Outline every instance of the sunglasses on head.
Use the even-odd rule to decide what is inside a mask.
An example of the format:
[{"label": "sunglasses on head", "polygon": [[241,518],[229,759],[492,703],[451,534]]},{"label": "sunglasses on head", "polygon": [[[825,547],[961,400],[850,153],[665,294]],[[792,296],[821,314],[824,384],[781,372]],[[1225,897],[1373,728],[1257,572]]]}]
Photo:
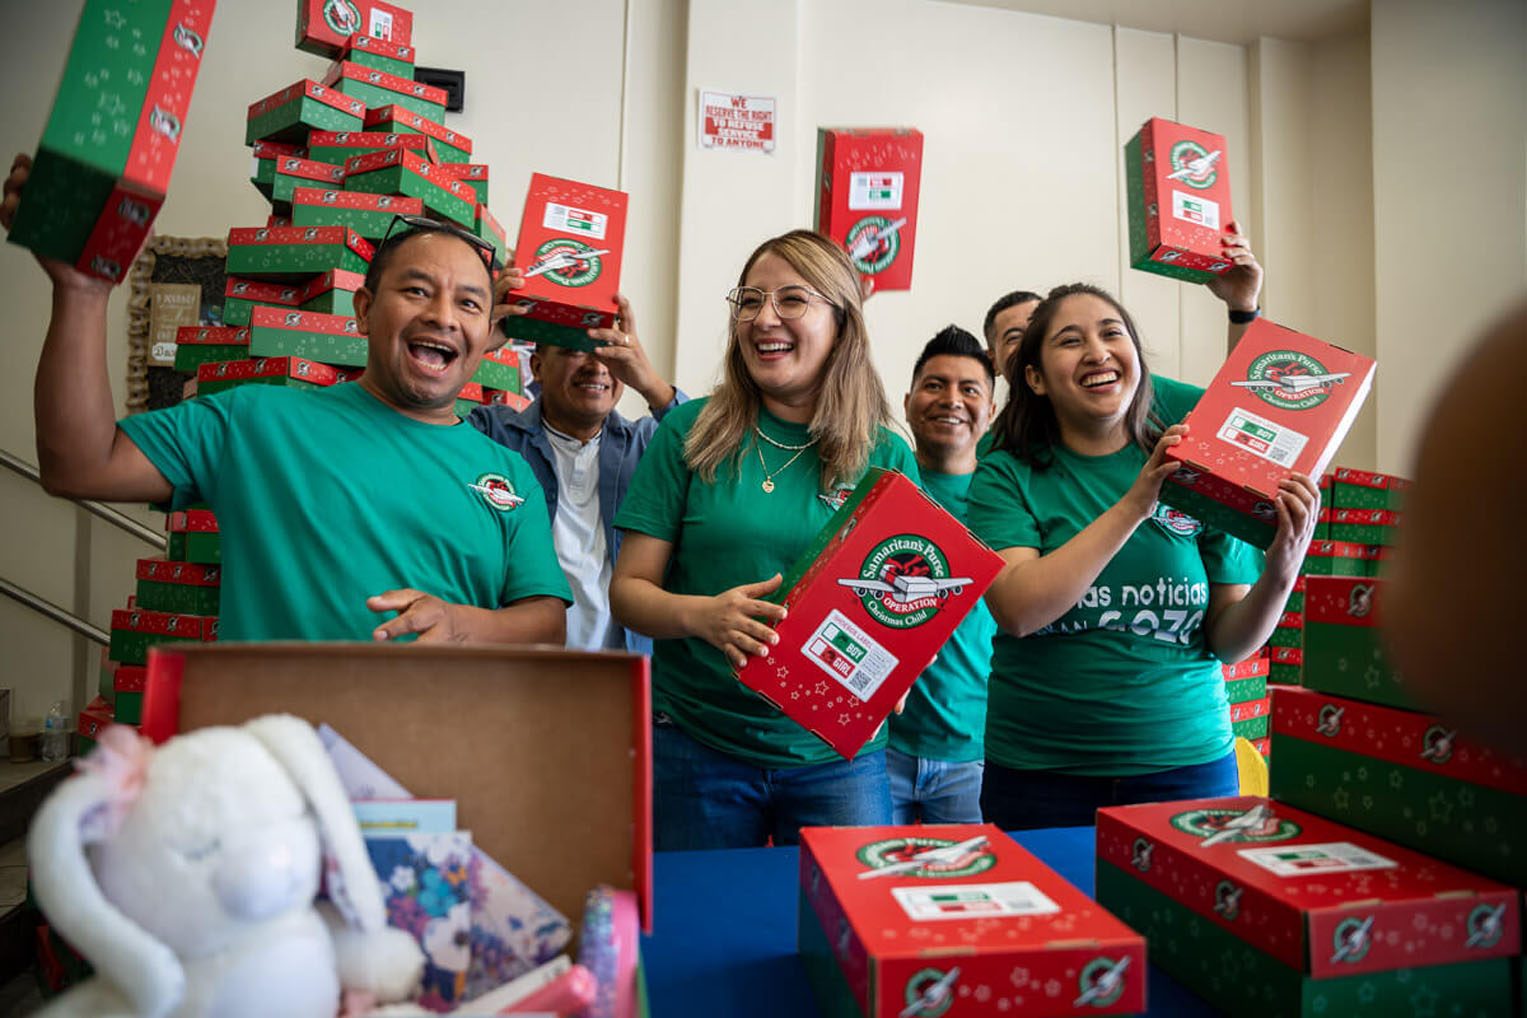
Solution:
[{"label": "sunglasses on head", "polygon": [[453,224],[422,216],[396,214],[377,247],[380,251],[396,234],[400,239],[416,232],[428,232],[445,233],[456,237],[473,246],[482,256],[491,273],[499,271],[502,266],[497,251],[491,243]]}]

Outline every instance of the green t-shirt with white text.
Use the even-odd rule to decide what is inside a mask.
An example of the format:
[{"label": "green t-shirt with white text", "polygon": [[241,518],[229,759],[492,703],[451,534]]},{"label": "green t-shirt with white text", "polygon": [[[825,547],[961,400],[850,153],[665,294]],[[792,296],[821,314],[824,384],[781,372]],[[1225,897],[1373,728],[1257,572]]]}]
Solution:
[{"label": "green t-shirt with white text", "polygon": [[[786,574],[839,507],[851,486],[827,493],[821,490],[819,458],[811,447],[785,468],[793,453],[762,441],[750,433],[743,441],[738,458],[719,467],[714,482],[707,483],[684,462],[684,441],[708,399],[697,399],[669,411],[644,454],[613,525],[673,544],[664,589],[674,594],[714,596],[736,586],[763,581],[777,573]],[[741,683],[722,653],[701,638],[656,639],[652,663],[654,710],[670,718],[688,735],[711,748],[763,768],[796,767],[840,759],[833,749]],[[919,483],[917,464],[904,440],[883,429],[868,464],[899,471]],[[778,443],[798,446],[811,440],[807,428],[760,411],[758,426]],[[774,491],[764,493],[760,451],[772,474]],[[864,750],[881,749],[886,739],[884,727]]]},{"label": "green t-shirt with white text", "polygon": [[[988,681],[996,626],[984,599],[979,599],[938,653],[937,659],[918,678],[909,693],[903,714],[890,716],[890,747],[919,758],[963,763],[982,759]],[[974,474],[951,475],[924,470],[921,475],[926,491],[957,519],[965,522],[968,493]]]},{"label": "green t-shirt with white text", "polygon": [[[1007,767],[1091,775],[1131,775],[1211,762],[1229,751],[1232,741],[1220,663],[1206,648],[1203,624],[1211,584],[1250,584],[1260,575],[1261,557],[1254,549],[1160,503],[1152,517],[1140,525],[1075,605],[1051,625],[1022,640],[1000,632],[994,642],[986,734],[986,758]],[[970,489],[968,517],[972,530],[996,550],[1026,546],[1047,555],[1063,545],[1124,496],[1146,462],[1147,454],[1134,444],[1108,456],[1088,457],[1057,446],[1053,463],[1046,470],[1029,467],[1006,450],[987,453],[980,463]],[[1192,387],[1157,382],[1159,388],[1176,397]]]},{"label": "green t-shirt with white text", "polygon": [[219,520],[223,574],[219,630],[223,640],[369,640],[374,628],[394,615],[369,611],[365,599],[392,589],[413,588],[450,602],[494,610],[522,598],[543,595],[572,600],[553,548],[544,495],[524,459],[465,424],[442,426],[415,421],[380,402],[356,382],[315,390],[249,385],[121,420],[118,425],[174,487],[176,506],[206,500]]}]

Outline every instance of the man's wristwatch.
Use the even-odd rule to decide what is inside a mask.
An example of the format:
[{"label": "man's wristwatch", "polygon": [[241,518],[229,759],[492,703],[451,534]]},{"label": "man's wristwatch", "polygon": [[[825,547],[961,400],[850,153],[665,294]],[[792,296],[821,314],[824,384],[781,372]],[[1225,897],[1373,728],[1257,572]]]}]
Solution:
[{"label": "man's wristwatch", "polygon": [[1249,311],[1230,309],[1228,313],[1229,322],[1233,324],[1248,324],[1256,320],[1262,313],[1259,307]]}]

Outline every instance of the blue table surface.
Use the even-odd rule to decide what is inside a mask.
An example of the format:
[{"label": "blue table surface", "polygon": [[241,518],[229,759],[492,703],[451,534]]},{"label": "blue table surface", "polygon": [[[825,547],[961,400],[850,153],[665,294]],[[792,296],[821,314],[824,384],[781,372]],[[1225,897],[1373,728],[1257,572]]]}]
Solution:
[{"label": "blue table surface", "polygon": [[[819,1015],[796,948],[799,859],[795,847],[717,851],[656,853],[654,861],[654,933],[643,941],[642,950],[652,1018],[752,1018],[812,1018]],[[1090,896],[1094,890],[1095,831],[1090,827],[1019,832],[1014,839],[1067,880]],[[1194,1016],[1216,1012],[1152,964],[1148,984],[1149,1015]]]}]

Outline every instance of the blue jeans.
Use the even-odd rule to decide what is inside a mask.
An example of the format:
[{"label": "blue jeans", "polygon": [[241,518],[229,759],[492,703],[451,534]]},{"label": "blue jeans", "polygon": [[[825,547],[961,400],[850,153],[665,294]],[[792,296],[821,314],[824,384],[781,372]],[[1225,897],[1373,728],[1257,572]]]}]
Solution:
[{"label": "blue jeans", "polygon": [[671,723],[657,723],[653,731],[654,840],[657,851],[758,847],[772,838],[775,845],[797,845],[800,827],[885,825],[892,819],[884,750],[862,753],[852,761],[840,760],[793,768],[763,769],[702,745]]},{"label": "blue jeans", "polygon": [[987,820],[1007,830],[1093,825],[1097,808],[1139,803],[1239,795],[1239,778],[1234,752],[1214,762],[1125,777],[1102,777],[1070,775],[1052,771],[1018,770],[988,762],[981,794],[981,808]]},{"label": "blue jeans", "polygon": [[953,762],[922,758],[887,747],[886,760],[893,810],[893,824],[910,824],[920,820],[924,823],[980,823],[982,818],[980,801],[985,761]]}]

